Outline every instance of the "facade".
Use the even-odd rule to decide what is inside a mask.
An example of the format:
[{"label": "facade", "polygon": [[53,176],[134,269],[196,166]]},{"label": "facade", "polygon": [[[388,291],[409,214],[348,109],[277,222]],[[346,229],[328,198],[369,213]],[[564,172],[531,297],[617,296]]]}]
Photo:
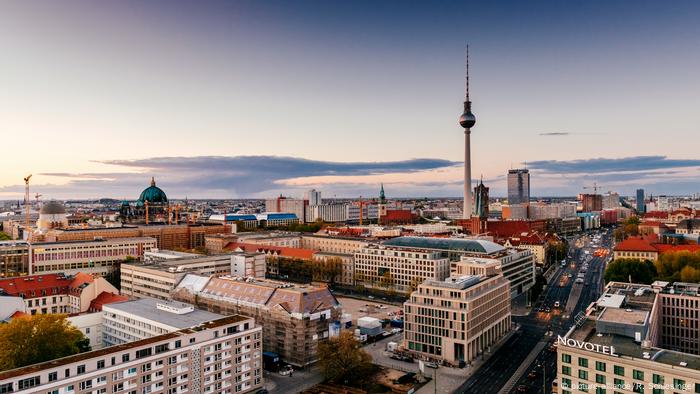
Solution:
[{"label": "facade", "polygon": [[508,281],[502,276],[497,263],[488,263],[475,266],[473,275],[450,277],[443,281],[428,280],[419,285],[404,305],[405,315],[405,334],[403,346],[409,352],[423,358],[442,361],[455,365],[462,363],[470,363],[511,330],[510,290]]},{"label": "facade", "polygon": [[224,315],[239,314],[251,317],[264,329],[263,350],[277,353],[288,363],[300,367],[314,363],[318,360],[318,344],[330,338],[330,327],[338,321],[342,313],[340,305],[328,288],[310,285],[297,285],[278,281],[227,277],[214,277],[208,278],[188,273],[179,284],[173,293],[174,299],[194,304],[201,308]]},{"label": "facade", "polygon": [[225,316],[197,309],[192,305],[170,300],[159,300],[151,298],[145,298],[137,300],[115,303],[104,306],[102,310],[103,326],[103,342],[107,347],[131,342],[153,337],[187,328],[191,328],[207,322],[220,319]]},{"label": "facade", "polygon": [[636,209],[639,215],[645,213],[645,194],[644,189],[637,189],[636,192]]},{"label": "facade", "polygon": [[486,220],[489,216],[489,188],[484,185],[482,179],[479,184],[474,188],[474,215],[481,219]]},{"label": "facade", "polygon": [[325,204],[321,205],[308,205],[306,213],[305,222],[310,223],[320,220],[333,223],[338,222],[343,222],[347,221],[348,205],[346,204]]},{"label": "facade", "polygon": [[148,237],[139,237],[137,238],[125,238],[66,242],[53,242],[33,243],[30,248],[30,274],[40,274],[57,273],[74,274],[81,272],[102,276],[112,273],[114,265],[120,263],[129,257],[140,258],[148,251],[156,246],[156,240]]},{"label": "facade", "polygon": [[601,298],[587,309],[587,314],[564,336],[558,339],[557,354],[557,372],[562,394],[583,392],[598,393],[605,392],[626,394],[631,393],[700,393],[700,358],[698,351],[697,315],[698,311],[698,284],[692,284],[657,282],[651,285],[645,285],[610,282]]},{"label": "facade", "polygon": [[302,220],[305,218],[306,207],[309,205],[309,201],[304,199],[295,199],[281,196],[276,198],[265,200],[265,212],[272,213],[291,213],[296,215],[296,217]]},{"label": "facade", "polygon": [[603,210],[608,209],[615,209],[619,207],[620,207],[620,197],[618,193],[609,192],[603,195],[602,196],[602,208]]},{"label": "facade", "polygon": [[379,205],[375,203],[371,203],[359,202],[360,203],[350,204],[346,205],[346,221],[348,222],[357,223],[374,221],[376,222],[379,218]]},{"label": "facade", "polygon": [[679,222],[676,227],[675,232],[678,234],[685,234],[700,235],[700,219],[684,219]]},{"label": "facade", "polygon": [[509,205],[520,204],[528,204],[530,200],[530,177],[529,170],[525,169],[512,169],[507,172],[508,201]]},{"label": "facade", "polygon": [[574,204],[564,203],[531,203],[528,207],[528,218],[534,220],[546,220],[551,219],[575,217],[576,215],[576,207]]},{"label": "facade", "polygon": [[658,258],[659,252],[657,248],[647,241],[641,238],[631,237],[619,243],[613,248],[613,259],[626,258],[634,258],[642,260],[647,260],[654,261]]},{"label": "facade", "polygon": [[580,199],[582,206],[582,212],[600,212],[603,208],[603,199],[602,195],[596,194],[581,194]]},{"label": "facade", "polygon": [[233,276],[257,278],[265,278],[266,268],[266,255],[263,253],[234,253],[231,258],[231,275]]},{"label": "facade", "polygon": [[398,237],[385,242],[383,245],[390,246],[398,246],[410,249],[421,249],[440,252],[450,260],[450,273],[444,277],[451,275],[456,276],[468,275],[472,263],[477,262],[485,263],[495,261],[501,265],[502,275],[510,281],[511,296],[514,297],[528,290],[535,284],[535,257],[529,249],[506,248],[496,243],[488,241],[475,239],[443,238],[413,237]]},{"label": "facade", "polygon": [[193,249],[205,246],[205,236],[216,234],[226,233],[225,225],[210,223],[200,223],[196,224],[156,224],[135,226],[109,227],[76,228],[56,229],[48,230],[43,239],[48,242],[86,241],[97,239],[110,239],[144,237],[150,237],[156,239],[156,247],[160,249]]},{"label": "facade", "polygon": [[29,273],[29,243],[25,241],[16,241],[0,241],[0,277],[9,277],[21,275]]},{"label": "facade", "polygon": [[121,265],[120,281],[121,285],[121,293],[132,298],[140,298],[149,297],[166,300],[170,298],[170,293],[187,273],[194,273],[204,275],[228,275],[232,272],[233,254],[214,256],[205,256],[193,258],[176,259],[152,263],[126,263]]},{"label": "facade", "polygon": [[355,282],[371,288],[382,288],[408,294],[426,279],[441,281],[448,277],[450,273],[450,261],[446,254],[440,251],[414,248],[405,248],[376,245],[369,245],[354,254],[355,269],[354,267]]},{"label": "facade", "polygon": [[68,227],[68,220],[65,208],[60,202],[51,199],[50,201],[43,203],[40,209],[39,217],[36,223],[36,226],[39,231],[55,228]]},{"label": "facade", "polygon": [[528,217],[528,206],[525,202],[520,204],[508,204],[502,206],[502,218],[510,220],[526,220]]},{"label": "facade", "polygon": [[0,393],[100,393],[104,394],[129,393],[176,393],[180,394],[199,393],[252,393],[263,387],[261,344],[262,329],[256,326],[252,319],[236,315],[205,323],[196,328],[188,328],[142,340],[96,350],[42,363],[0,372]]},{"label": "facade", "polygon": [[97,299],[102,293],[118,294],[118,290],[103,278],[81,273],[74,275],[53,274],[37,275],[0,279],[0,302],[7,297],[18,297],[24,300],[25,312],[32,315],[39,314],[74,314],[87,312],[93,300]]},{"label": "facade", "polygon": [[322,235],[303,235],[301,239],[301,248],[316,250],[323,252],[330,253],[355,254],[370,243],[367,239],[348,237],[341,237]]},{"label": "facade", "polygon": [[308,205],[312,206],[315,205],[321,205],[322,203],[322,198],[321,191],[313,189],[311,189],[306,193],[305,198],[305,200],[308,200]]},{"label": "facade", "polygon": [[103,325],[102,314],[101,312],[92,312],[88,313],[83,313],[76,315],[72,315],[67,318],[68,322],[83,333],[83,334],[89,341],[91,350],[97,350],[103,348],[104,346],[102,338],[102,329]]}]

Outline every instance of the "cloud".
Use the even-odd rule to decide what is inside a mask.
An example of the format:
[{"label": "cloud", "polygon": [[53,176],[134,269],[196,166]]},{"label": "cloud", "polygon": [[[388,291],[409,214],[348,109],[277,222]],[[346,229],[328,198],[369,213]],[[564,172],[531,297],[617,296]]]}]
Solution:
[{"label": "cloud", "polygon": [[[59,184],[37,184],[34,189],[49,196],[135,198],[143,187],[147,186],[151,176],[155,177],[158,184],[172,197],[221,198],[261,196],[279,192],[287,192],[315,186],[312,181],[301,185],[288,184],[286,180],[324,178],[341,183],[354,183],[342,180],[354,177],[377,177],[391,175],[401,175],[406,176],[453,167],[460,163],[442,159],[421,158],[398,161],[370,162],[342,162],[322,161],[291,157],[271,156],[200,156],[196,157],[160,157],[135,160],[104,160],[99,163],[115,166],[126,172],[82,173],[48,172],[39,174],[49,179],[57,180]],[[0,188],[0,194],[19,191],[19,185]],[[379,179],[370,188],[375,189]]]},{"label": "cloud", "polygon": [[541,136],[560,136],[579,135],[599,135],[604,133],[596,132],[542,132],[538,134]]},{"label": "cloud", "polygon": [[692,159],[670,159],[665,156],[636,156],[632,157],[610,159],[606,158],[596,158],[564,161],[550,160],[532,161],[527,163],[530,169],[556,173],[592,173],[621,172],[644,171],[677,168],[693,167],[700,166],[700,160]]},{"label": "cloud", "polygon": [[571,133],[567,132],[543,132],[538,134],[541,136],[562,136],[571,135]]}]

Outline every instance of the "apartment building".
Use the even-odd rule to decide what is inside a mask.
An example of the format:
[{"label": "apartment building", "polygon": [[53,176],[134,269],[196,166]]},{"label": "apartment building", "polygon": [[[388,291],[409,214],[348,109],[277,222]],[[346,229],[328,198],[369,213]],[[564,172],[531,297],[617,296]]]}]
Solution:
[{"label": "apartment building", "polygon": [[17,277],[0,279],[0,303],[4,303],[7,297],[19,297],[24,301],[26,313],[33,315],[38,314],[74,314],[87,312],[93,301],[104,294],[118,294],[118,290],[103,278],[81,273],[74,275],[52,274]]},{"label": "apartment building", "polygon": [[[150,297],[160,299],[170,299],[170,293],[183,277],[188,273],[194,273],[207,276],[212,275],[231,275],[232,265],[239,264],[239,260],[234,261],[235,254],[214,256],[201,256],[190,258],[182,258],[146,263],[126,263],[121,265],[121,273],[120,278],[122,294],[134,298]],[[245,257],[242,262],[245,266]]]},{"label": "apartment building", "polygon": [[220,319],[225,316],[194,308],[194,305],[168,300],[159,300],[152,298],[143,298],[137,300],[115,303],[103,306],[102,310],[103,326],[102,330],[103,336],[102,340],[105,346],[112,346],[148,338],[190,327],[194,327],[207,322]]},{"label": "apartment building", "polygon": [[173,299],[193,304],[198,307],[220,314],[241,314],[255,319],[264,329],[264,350],[278,353],[285,362],[300,367],[314,363],[318,360],[318,344],[330,337],[330,329],[341,316],[342,310],[340,305],[326,286],[302,285],[262,279],[225,277],[205,277],[188,273],[173,292]]},{"label": "apartment building", "polygon": [[30,275],[35,274],[61,273],[68,274],[75,274],[79,272],[102,276],[112,273],[114,265],[122,262],[128,257],[139,258],[143,256],[144,252],[156,247],[156,240],[148,237],[137,237],[133,238],[103,239],[96,239],[84,241],[33,243],[30,248],[29,259]]},{"label": "apartment building", "polygon": [[352,255],[368,245],[370,242],[365,239],[349,237],[342,237],[323,235],[303,235],[301,238],[301,248],[317,250],[322,252],[347,254]]},{"label": "apartment building", "polygon": [[172,394],[205,393],[254,393],[263,386],[261,347],[262,341],[262,328],[256,327],[253,319],[235,315],[204,323],[196,328],[188,328],[150,338],[96,350],[42,363],[0,372],[0,393],[55,393],[66,394],[89,393],[113,394],[120,393],[168,393]]},{"label": "apartment building", "polygon": [[355,282],[371,288],[381,288],[407,294],[425,279],[431,279],[437,281],[442,281],[450,275],[450,262],[447,256],[443,252],[424,249],[392,247],[380,245],[369,245],[354,254],[355,264]]},{"label": "apartment building", "polygon": [[558,384],[562,394],[570,394],[583,392],[598,393],[649,393],[653,394],[672,393],[700,393],[700,355],[698,351],[698,319],[700,295],[698,284],[657,282],[647,285],[610,282],[601,298],[592,304],[566,335],[557,339],[558,367]]},{"label": "apartment building", "polygon": [[29,270],[29,243],[25,241],[18,241],[12,240],[10,241],[0,241],[0,276],[7,277],[28,274]]}]

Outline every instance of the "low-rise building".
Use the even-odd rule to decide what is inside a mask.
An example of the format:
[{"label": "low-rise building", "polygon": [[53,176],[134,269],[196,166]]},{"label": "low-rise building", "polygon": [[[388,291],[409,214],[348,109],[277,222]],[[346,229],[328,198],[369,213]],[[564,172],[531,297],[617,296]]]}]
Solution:
[{"label": "low-rise building", "polygon": [[0,372],[0,393],[99,393],[106,394],[129,393],[176,393],[180,394],[199,393],[253,393],[263,387],[261,344],[262,328],[256,325],[252,318],[236,315],[201,324],[197,327],[184,329],[141,340],[95,350],[37,364]]},{"label": "low-rise building", "polygon": [[299,367],[315,363],[318,359],[318,344],[330,337],[330,329],[340,317],[342,313],[341,306],[327,287],[308,285],[301,285],[263,279],[224,277],[205,277],[189,274],[182,279],[173,293],[174,299],[192,304],[215,313],[228,314],[239,314],[251,317],[264,328],[264,350],[278,353],[284,361]]},{"label": "low-rise building", "polygon": [[501,274],[499,264],[495,262],[471,263],[471,275],[453,276],[443,280],[427,280],[418,286],[404,305],[405,317],[405,334],[403,346],[409,352],[424,358],[446,362],[453,365],[471,362],[506,334],[511,328],[510,290],[509,283]]},{"label": "low-rise building", "polygon": [[0,279],[0,303],[6,297],[18,297],[24,300],[26,313],[33,315],[38,314],[74,314],[87,312],[92,302],[103,293],[110,294],[118,294],[118,290],[102,277],[94,277],[88,274],[79,273],[75,275],[52,274],[38,275]]}]

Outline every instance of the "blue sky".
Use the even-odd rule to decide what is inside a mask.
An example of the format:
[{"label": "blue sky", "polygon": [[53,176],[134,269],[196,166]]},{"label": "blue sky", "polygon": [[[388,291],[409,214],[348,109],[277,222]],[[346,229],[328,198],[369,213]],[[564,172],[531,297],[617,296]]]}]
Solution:
[{"label": "blue sky", "polygon": [[699,3],[679,1],[666,4],[655,2],[430,2],[123,1],[9,2],[0,3],[0,45],[7,55],[0,60],[0,130],[7,166],[0,175],[0,199],[22,195],[21,176],[35,173],[33,190],[51,197],[100,197],[135,198],[153,175],[172,197],[261,197],[282,193],[299,196],[308,187],[322,188],[327,195],[352,196],[375,194],[381,181],[392,196],[459,196],[463,135],[456,121],[463,105],[464,45],[469,41],[471,54],[471,94],[478,122],[472,134],[474,179],[482,174],[496,195],[504,195],[506,169],[526,165],[532,169],[533,195],[577,194],[582,184],[596,182],[626,194],[641,186],[656,194],[700,192],[695,138],[700,92],[700,44]]}]

